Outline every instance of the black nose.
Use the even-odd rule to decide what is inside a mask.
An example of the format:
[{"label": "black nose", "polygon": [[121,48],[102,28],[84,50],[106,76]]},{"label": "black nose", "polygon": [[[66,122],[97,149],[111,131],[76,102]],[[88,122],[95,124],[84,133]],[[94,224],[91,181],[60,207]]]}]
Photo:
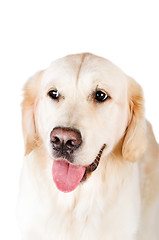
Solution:
[{"label": "black nose", "polygon": [[81,144],[82,142],[82,138],[80,132],[76,129],[61,127],[57,127],[53,129],[50,135],[50,139],[54,150],[60,154],[63,155],[69,155],[75,151]]}]

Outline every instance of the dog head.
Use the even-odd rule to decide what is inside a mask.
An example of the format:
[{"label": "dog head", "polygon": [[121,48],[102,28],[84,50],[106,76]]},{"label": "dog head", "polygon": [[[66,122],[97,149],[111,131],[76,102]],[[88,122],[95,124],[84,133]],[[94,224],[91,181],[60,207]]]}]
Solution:
[{"label": "dog head", "polygon": [[[61,191],[57,182],[62,180],[59,175],[65,176],[69,169],[72,173],[67,179],[75,177],[74,181],[76,187],[80,181],[85,179],[87,173],[95,170],[99,163],[101,156],[105,157],[109,154],[120,144],[122,158],[129,161],[136,161],[143,152],[145,147],[144,130],[144,112],[142,91],[140,86],[132,79],[124,74],[120,69],[107,60],[90,54],[76,55],[68,56],[52,63],[50,67],[46,70],[37,74],[29,80],[24,89],[23,114],[23,128],[26,154],[37,148],[42,143],[49,155],[54,161],[54,180]],[[66,187],[65,191],[70,191],[74,189],[73,182],[70,188]],[[66,181],[64,177],[63,181]]]}]

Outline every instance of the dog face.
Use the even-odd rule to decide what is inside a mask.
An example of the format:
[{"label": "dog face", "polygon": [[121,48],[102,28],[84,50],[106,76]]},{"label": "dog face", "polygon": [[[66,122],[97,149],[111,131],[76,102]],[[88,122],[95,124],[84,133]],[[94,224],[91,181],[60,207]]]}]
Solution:
[{"label": "dog face", "polygon": [[[142,121],[143,115],[143,100],[140,86],[133,80],[126,76],[121,70],[105,59],[89,54],[80,54],[66,57],[56,61],[46,70],[37,74],[29,81],[25,87],[25,96],[23,104],[23,125],[26,148],[26,153],[28,153],[38,146],[38,142],[42,143],[45,147],[50,157],[56,162],[61,163],[60,168],[67,163],[71,163],[71,167],[78,167],[79,175],[84,176],[86,172],[91,172],[91,168],[95,169],[99,163],[101,156],[104,158],[113,151],[120,142],[121,153],[126,160],[135,161],[144,148],[136,147],[138,143],[143,137],[143,125]],[[55,165],[55,173],[58,167]]]}]

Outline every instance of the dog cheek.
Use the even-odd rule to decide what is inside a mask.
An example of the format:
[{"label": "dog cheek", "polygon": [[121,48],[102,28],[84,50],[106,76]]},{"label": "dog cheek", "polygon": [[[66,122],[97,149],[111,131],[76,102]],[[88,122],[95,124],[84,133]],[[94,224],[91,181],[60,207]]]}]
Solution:
[{"label": "dog cheek", "polygon": [[38,108],[37,106],[36,117],[37,128],[38,130],[39,136],[43,141],[44,144],[48,144],[49,140],[50,142],[49,138],[50,132],[51,132],[52,124],[50,120],[51,118],[48,113],[50,112],[47,105],[44,100],[41,100],[39,103]]}]

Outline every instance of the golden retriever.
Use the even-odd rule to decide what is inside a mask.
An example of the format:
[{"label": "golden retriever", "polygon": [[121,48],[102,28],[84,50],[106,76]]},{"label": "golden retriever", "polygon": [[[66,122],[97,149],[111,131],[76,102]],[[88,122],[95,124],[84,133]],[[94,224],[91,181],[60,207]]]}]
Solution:
[{"label": "golden retriever", "polygon": [[67,56],[52,63],[48,69],[37,73],[27,82],[24,88],[24,100],[22,104],[22,115],[25,149],[25,157],[22,169],[18,210],[19,221],[23,240],[159,240],[159,147],[154,137],[151,126],[144,117],[144,101],[141,87],[131,78],[126,75],[117,67],[107,60],[88,53],[80,54]]}]

